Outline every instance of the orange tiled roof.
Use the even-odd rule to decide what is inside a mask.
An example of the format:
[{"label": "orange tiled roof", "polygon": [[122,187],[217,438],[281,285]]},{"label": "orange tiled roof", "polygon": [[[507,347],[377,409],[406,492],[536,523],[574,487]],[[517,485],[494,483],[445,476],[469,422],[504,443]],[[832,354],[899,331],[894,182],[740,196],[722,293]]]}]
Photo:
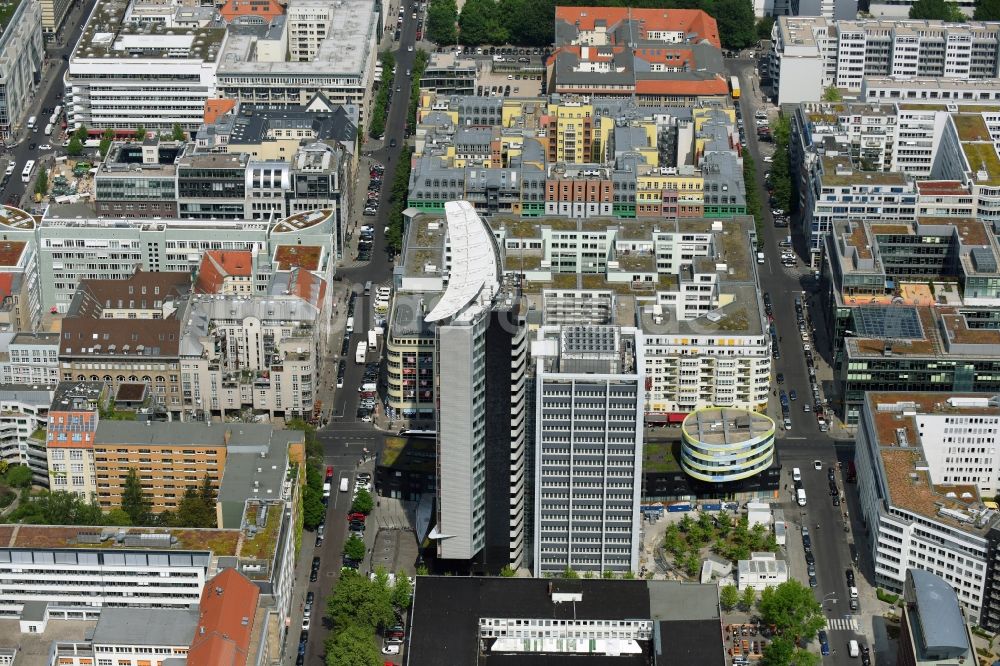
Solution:
[{"label": "orange tiled roof", "polygon": [[226,278],[231,276],[242,277],[250,277],[252,273],[252,253],[248,251],[231,251],[210,250],[203,254],[195,287],[195,292],[209,294],[218,293],[222,288]]},{"label": "orange tiled roof", "polygon": [[725,95],[728,91],[728,83],[720,77],[708,80],[670,80],[640,79],[636,81],[636,94],[653,95],[683,95],[687,96],[702,95]]},{"label": "orange tiled roof", "polygon": [[688,9],[646,9],[619,7],[567,7],[556,7],[555,18],[577,26],[580,31],[593,31],[598,20],[603,21],[610,32],[614,26],[624,20],[630,19],[641,23],[643,32],[641,37],[645,39],[648,32],[653,31],[692,33],[716,46],[721,47],[716,20],[702,10]]},{"label": "orange tiled roof", "polygon": [[228,0],[219,11],[223,19],[228,23],[239,17],[252,16],[262,17],[267,24],[276,17],[284,13],[283,7],[275,0]]},{"label": "orange tiled roof", "polygon": [[326,290],[326,281],[322,278],[306,270],[299,268],[294,268],[289,280],[290,292],[321,310]]},{"label": "orange tiled roof", "polygon": [[187,658],[187,666],[246,666],[259,594],[258,588],[244,576],[234,569],[226,569],[205,584],[200,601],[200,619]]},{"label": "orange tiled roof", "polygon": [[236,101],[228,98],[211,98],[206,100],[204,110],[204,122],[207,124],[212,124],[221,116],[234,109],[236,105]]}]

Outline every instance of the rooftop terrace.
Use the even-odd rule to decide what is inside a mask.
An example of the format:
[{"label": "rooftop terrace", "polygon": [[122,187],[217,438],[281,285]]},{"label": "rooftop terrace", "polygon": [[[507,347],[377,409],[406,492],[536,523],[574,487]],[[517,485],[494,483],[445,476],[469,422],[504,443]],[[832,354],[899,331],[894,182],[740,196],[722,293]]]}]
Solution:
[{"label": "rooftop terrace", "polygon": [[[212,62],[217,60],[221,45],[226,35],[226,28],[220,27],[191,28],[187,27],[166,27],[158,22],[125,21],[132,3],[121,0],[99,0],[93,11],[73,52],[72,61],[112,59],[127,59],[131,61],[133,57],[144,59],[190,59]],[[175,8],[181,7],[180,3],[169,3]]]},{"label": "rooftop terrace", "polygon": [[[1000,158],[998,158],[997,151],[993,143],[989,142],[982,142],[964,141],[961,145],[974,181],[978,184],[993,186],[1000,184]],[[982,170],[984,178],[978,177]]]}]

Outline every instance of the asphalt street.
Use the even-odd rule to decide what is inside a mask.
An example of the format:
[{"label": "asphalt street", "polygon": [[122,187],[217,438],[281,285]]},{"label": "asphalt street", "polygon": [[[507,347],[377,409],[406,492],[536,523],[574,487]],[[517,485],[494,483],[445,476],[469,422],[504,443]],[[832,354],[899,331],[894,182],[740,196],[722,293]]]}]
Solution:
[{"label": "asphalt street", "polygon": [[[339,576],[343,546],[347,533],[346,514],[351,502],[352,492],[339,493],[340,478],[347,476],[352,490],[355,472],[365,457],[374,455],[381,446],[382,436],[368,423],[362,423],[355,417],[359,400],[357,389],[361,382],[364,366],[354,363],[353,351],[358,342],[367,339],[367,332],[373,325],[370,300],[364,296],[364,285],[370,281],[374,287],[390,282],[393,267],[383,230],[389,223],[391,184],[405,139],[404,135],[411,81],[404,73],[412,68],[416,52],[407,48],[415,44],[416,22],[410,18],[416,4],[406,1],[403,26],[399,42],[394,42],[396,63],[395,90],[388,110],[384,142],[373,142],[372,150],[363,150],[364,155],[386,166],[377,216],[361,216],[363,207],[360,195],[351,202],[352,218],[348,228],[352,239],[344,253],[344,265],[336,271],[338,279],[357,295],[354,313],[354,332],[347,361],[343,388],[338,390],[332,407],[330,422],[317,433],[323,446],[325,463],[334,467],[333,491],[327,512],[326,533],[323,545],[310,556],[309,551],[315,540],[315,533],[305,532],[299,566],[306,582],[313,555],[321,556],[321,572],[317,582],[308,584],[306,589],[315,593],[313,620],[304,664],[324,665],[324,645],[331,626],[323,618],[326,600]],[[356,237],[362,223],[375,227],[374,244],[369,262],[356,262]],[[362,166],[356,176],[356,193],[363,196],[368,180],[367,166]],[[300,632],[294,627],[289,634],[287,654],[294,655]],[[387,22],[394,23],[398,5],[389,5]],[[335,335],[329,347],[340,351],[339,337]],[[326,358],[326,363],[338,364],[336,358]],[[394,138],[397,146],[390,148],[389,141]],[[365,535],[369,541],[375,535]]]},{"label": "asphalt street", "polygon": [[[861,619],[851,613],[845,571],[853,567],[848,543],[855,537],[848,520],[856,494],[846,493],[848,501],[840,506],[833,506],[826,469],[837,466],[837,440],[819,429],[814,413],[802,411],[802,400],[811,400],[811,388],[796,317],[794,301],[796,295],[805,301],[818,286],[809,271],[787,270],[781,263],[778,243],[790,233],[788,228],[775,228],[764,180],[765,165],[753,124],[755,110],[765,107],[755,73],[756,59],[726,60],[729,73],[740,77],[742,94],[739,103],[746,128],[747,147],[754,157],[757,168],[755,182],[745,184],[757,188],[763,207],[762,238],[758,239],[759,249],[765,253],[765,263],[757,265],[761,289],[771,295],[775,324],[780,340],[780,358],[774,364],[774,372],[784,374],[784,384],[775,389],[796,390],[800,400],[791,403],[792,430],[779,433],[777,445],[783,473],[781,501],[789,524],[788,541],[799,541],[787,551],[797,559],[789,563],[791,575],[806,583],[806,566],[801,545],[801,526],[808,526],[816,559],[817,585],[814,589],[815,597],[822,602],[827,619],[830,645],[836,652],[823,658],[823,664],[858,664],[847,655],[847,641],[853,638],[864,644],[865,640],[852,629]],[[800,467],[807,500],[806,507],[799,507],[794,498],[791,474],[792,467]],[[802,261],[806,247],[805,239],[793,234],[792,243]],[[844,495],[843,472],[836,470],[836,483]],[[842,453],[843,471],[852,455],[846,451]],[[821,333],[825,328],[817,319],[815,329]],[[822,317],[822,313],[814,308],[811,313],[814,318]],[[821,351],[828,343],[818,339],[818,347]],[[819,461],[821,470],[814,469],[814,461]],[[792,225],[791,229],[798,231],[802,226]]]},{"label": "asphalt street", "polygon": [[[16,160],[16,167],[14,173],[0,192],[0,201],[6,202],[14,197],[19,201],[30,184],[23,183],[20,176],[21,169],[28,160],[38,160],[46,155],[53,155],[62,148],[55,141],[55,131],[51,137],[45,135],[43,131],[49,114],[43,114],[40,110],[44,108],[52,108],[63,103],[64,91],[63,78],[68,65],[67,60],[81,33],[81,27],[92,10],[96,0],[76,0],[69,9],[62,28],[58,34],[62,43],[55,41],[46,46],[46,66],[42,79],[30,103],[31,109],[24,121],[26,125],[28,116],[35,115],[38,119],[34,132],[21,127],[16,137],[7,143],[5,158]],[[42,152],[36,147],[48,143],[54,145],[51,150]],[[34,150],[29,146],[33,143],[37,144]]]}]

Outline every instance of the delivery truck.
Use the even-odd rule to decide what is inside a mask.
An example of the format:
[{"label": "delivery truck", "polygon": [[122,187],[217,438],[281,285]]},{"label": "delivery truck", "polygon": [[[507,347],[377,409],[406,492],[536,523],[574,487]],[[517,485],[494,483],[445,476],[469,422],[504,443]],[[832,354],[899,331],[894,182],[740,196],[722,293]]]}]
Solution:
[{"label": "delivery truck", "polygon": [[365,341],[359,341],[356,348],[356,363],[360,365],[365,363],[366,359],[367,352],[366,343]]}]

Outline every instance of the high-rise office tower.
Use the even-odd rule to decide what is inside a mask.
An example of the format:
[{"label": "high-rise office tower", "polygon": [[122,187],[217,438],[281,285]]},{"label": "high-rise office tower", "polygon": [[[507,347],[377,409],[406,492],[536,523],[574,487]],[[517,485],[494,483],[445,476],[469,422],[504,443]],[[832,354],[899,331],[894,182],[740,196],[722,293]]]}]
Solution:
[{"label": "high-rise office tower", "polygon": [[437,541],[438,559],[466,562],[470,570],[496,573],[506,565],[520,566],[524,555],[525,439],[525,401],[524,378],[527,363],[525,330],[517,283],[503,278],[498,248],[491,232],[467,201],[446,203],[447,242],[452,256],[447,289],[424,319],[435,324],[435,405],[437,425],[437,496],[435,524],[430,536]]},{"label": "high-rise office tower", "polygon": [[536,576],[563,572],[568,568],[578,572],[616,572],[637,571],[640,539],[639,504],[641,485],[642,426],[641,345],[637,343],[637,329],[608,325],[541,327],[531,349],[536,359],[535,389],[534,572]]}]

